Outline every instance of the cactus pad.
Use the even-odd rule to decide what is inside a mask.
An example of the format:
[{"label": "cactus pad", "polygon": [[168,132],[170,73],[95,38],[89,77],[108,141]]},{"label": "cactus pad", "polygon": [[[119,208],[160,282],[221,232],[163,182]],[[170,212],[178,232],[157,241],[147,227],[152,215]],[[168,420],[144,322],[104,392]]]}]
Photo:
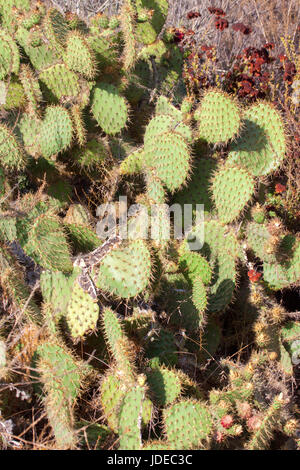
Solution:
[{"label": "cactus pad", "polygon": [[117,89],[112,85],[101,83],[96,86],[93,91],[93,95],[91,105],[92,112],[99,125],[107,134],[114,135],[121,131],[125,127],[128,115],[127,105],[124,98],[120,96]]},{"label": "cactus pad", "polygon": [[[172,405],[164,411],[163,420],[164,418],[165,431],[168,440],[171,444],[175,444],[177,449],[200,449],[202,441],[208,439],[209,436],[212,430],[212,419],[209,411],[205,404],[195,401],[189,400],[185,400]],[[185,433],[180,432],[181,428],[185,430]]]},{"label": "cactus pad", "polygon": [[179,188],[186,180],[190,167],[190,153],[188,145],[182,136],[176,132],[172,131],[159,135],[149,141],[145,146],[145,164],[154,170],[157,175],[169,190],[172,191]]},{"label": "cactus pad", "polygon": [[39,77],[42,82],[44,82],[51,92],[59,99],[63,97],[75,97],[79,92],[79,84],[77,75],[72,71],[67,68],[64,64],[57,64],[45,69],[41,72]]},{"label": "cactus pad", "polygon": [[150,255],[148,248],[142,240],[136,240],[131,242],[123,248],[115,249],[104,258],[99,268],[99,274],[96,283],[97,287],[120,297],[125,298],[134,297],[143,291],[149,283],[151,270]]},{"label": "cactus pad", "polygon": [[95,60],[93,53],[82,35],[77,32],[70,32],[68,36],[66,46],[66,50],[64,56],[65,62],[69,69],[79,73],[85,76],[89,79],[92,79],[95,75],[96,71]]},{"label": "cactus pad", "polygon": [[0,124],[0,163],[4,168],[11,169],[20,169],[24,166],[25,156],[15,137],[9,128],[3,124]]},{"label": "cactus pad", "polygon": [[77,339],[82,337],[89,331],[95,329],[97,322],[99,314],[99,308],[97,304],[87,292],[85,292],[78,282],[75,282],[67,308],[66,319],[69,330],[71,335],[73,339]]},{"label": "cactus pad", "polygon": [[214,144],[218,144],[225,143],[234,138],[238,134],[241,124],[241,120],[239,107],[236,101],[229,95],[219,90],[215,89],[216,90],[208,90],[204,95],[199,106],[195,112],[194,116],[198,123],[198,132],[199,138],[203,139],[209,143]]},{"label": "cactus pad", "polygon": [[9,34],[2,30],[0,32],[0,81],[8,75],[13,73],[18,74],[19,67],[20,63],[20,56],[18,48],[16,44],[12,38]]},{"label": "cactus pad", "polygon": [[41,152],[44,157],[48,158],[66,149],[70,145],[72,138],[72,122],[70,117],[68,111],[61,106],[49,106],[46,110],[45,118],[42,122],[40,132],[40,144]]},{"label": "cactus pad", "polygon": [[154,368],[147,376],[147,382],[151,393],[152,393],[156,403],[160,406],[164,406],[168,405],[172,403],[177,399],[181,392],[181,383],[175,372],[164,367]]},{"label": "cactus pad", "polygon": [[73,407],[80,389],[81,376],[77,365],[71,355],[59,346],[51,343],[44,343],[38,347],[37,353],[39,357],[38,369],[46,396],[44,400],[48,418],[53,430],[58,448],[63,449],[74,448],[77,439],[75,431],[73,428]]},{"label": "cactus pad", "polygon": [[286,140],[282,118],[274,106],[266,102],[259,102],[254,104],[246,110],[244,115],[245,125],[237,141],[231,144],[228,162],[237,164],[246,167],[254,176],[266,175],[273,171],[280,165],[284,158],[286,150]]},{"label": "cactus pad", "polygon": [[254,191],[254,180],[247,170],[236,166],[225,165],[216,172],[212,181],[212,191],[214,200],[220,220],[225,223],[231,222],[237,218],[248,202]]},{"label": "cactus pad", "polygon": [[[71,259],[68,245],[61,225],[58,219],[54,216],[42,215],[34,221],[28,235],[28,240],[24,248],[25,253],[32,257],[35,261],[46,269],[57,270],[65,272],[69,272],[73,270],[73,265]],[[43,249],[46,245],[48,250]]]}]

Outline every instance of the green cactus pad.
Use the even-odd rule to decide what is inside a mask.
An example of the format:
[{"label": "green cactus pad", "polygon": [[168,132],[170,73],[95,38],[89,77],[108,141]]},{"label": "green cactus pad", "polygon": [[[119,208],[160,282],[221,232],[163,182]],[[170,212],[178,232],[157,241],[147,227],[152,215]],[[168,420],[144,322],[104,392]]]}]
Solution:
[{"label": "green cactus pad", "polygon": [[182,205],[187,204],[193,204],[193,214],[196,210],[196,204],[204,204],[204,211],[210,212],[213,206],[211,194],[209,190],[210,186],[210,181],[217,166],[217,161],[213,159],[203,158],[195,162],[195,166],[192,170],[191,180],[189,182],[188,186],[181,189],[174,197],[174,202]]},{"label": "green cactus pad", "polygon": [[160,329],[159,333],[152,337],[146,347],[146,356],[150,359],[150,363],[155,367],[160,365],[173,366],[177,364],[178,360],[178,356],[177,349],[174,336],[172,332],[165,329]]},{"label": "green cactus pad", "polygon": [[[79,225],[83,226],[87,226],[90,224],[91,220],[91,215],[89,211],[84,205],[76,203],[74,203],[69,205],[67,212],[64,218],[64,222],[66,223]],[[98,239],[99,240],[99,244],[100,244],[100,240]]]},{"label": "green cactus pad", "polygon": [[167,114],[162,114],[152,118],[150,122],[146,128],[144,139],[145,147],[155,141],[156,137],[172,131],[176,131],[176,133],[181,135],[187,142],[191,142],[192,136],[190,128],[186,125],[182,123],[179,119]]},{"label": "green cactus pad", "polygon": [[115,360],[118,372],[124,375],[124,381],[128,383],[132,383],[134,379],[134,367],[131,358],[131,350],[129,341],[124,332],[121,323],[114,312],[110,308],[105,308],[103,311],[102,319],[104,334],[108,347],[112,354]]},{"label": "green cactus pad", "polygon": [[71,297],[71,294],[76,280],[81,269],[77,268],[70,274],[65,274],[59,271],[55,272],[47,270],[45,270],[41,273],[40,282],[41,290],[44,302],[52,305],[52,311],[54,316],[57,321],[66,313],[68,303]]},{"label": "green cactus pad", "polygon": [[143,446],[142,450],[147,450],[154,451],[175,450],[175,446],[171,444],[166,441],[160,440],[156,441],[149,441],[145,442],[144,446]]},{"label": "green cactus pad", "polygon": [[168,369],[164,367],[160,367],[158,368],[154,368],[147,376],[147,383],[156,403],[160,406],[164,406],[168,405],[172,403],[178,398],[181,393],[181,383],[179,378],[174,371]]},{"label": "green cactus pad", "polygon": [[42,122],[40,132],[40,146],[42,155],[46,158],[48,158],[66,149],[70,145],[72,138],[72,122],[70,117],[68,111],[61,106],[48,106],[46,110],[45,116]]},{"label": "green cactus pad", "polygon": [[190,166],[190,153],[188,145],[182,136],[175,131],[157,135],[145,145],[145,165],[153,169],[157,175],[170,191],[177,189],[185,182],[189,172]]},{"label": "green cactus pad", "polygon": [[30,66],[26,64],[22,64],[20,68],[20,72],[19,77],[23,87],[28,105],[28,113],[33,114],[38,112],[38,105],[42,99],[42,94],[39,85],[38,80],[35,78],[34,73]]},{"label": "green cactus pad", "polygon": [[99,34],[99,30],[91,31],[91,33],[86,39],[90,47],[93,51],[95,53],[97,62],[101,68],[104,67],[111,66],[116,67],[118,60],[120,52],[119,43],[119,34],[111,31],[105,31],[101,34]]},{"label": "green cactus pad", "polygon": [[143,149],[137,149],[131,153],[121,162],[120,167],[120,173],[123,174],[132,174],[141,172],[143,164],[144,157],[144,153]]},{"label": "green cactus pad", "polygon": [[280,360],[282,368],[288,373],[291,374],[293,373],[293,366],[292,359],[296,358],[298,360],[300,356],[300,323],[295,321],[290,321],[283,326],[280,331],[281,345],[281,356]]},{"label": "green cactus pad", "polygon": [[278,290],[298,282],[299,281],[300,263],[300,241],[296,239],[293,235],[288,235],[289,240],[282,240],[282,245],[286,242],[292,246],[291,252],[287,258],[283,261],[275,263],[271,263],[267,262],[264,263],[264,279],[269,285],[273,289]]},{"label": "green cactus pad", "polygon": [[246,446],[246,450],[265,450],[269,448],[275,431],[278,425],[281,421],[281,413],[285,403],[281,393],[280,395],[277,395],[267,409],[262,420],[259,428],[254,431],[249,441]]},{"label": "green cactus pad", "polygon": [[255,186],[254,180],[250,173],[245,169],[234,166],[224,165],[219,168],[213,178],[211,187],[214,200],[220,220],[225,223],[231,222],[237,218],[248,202],[253,194]]},{"label": "green cactus pad", "polygon": [[119,423],[118,430],[120,438],[119,442],[120,444],[119,450],[139,450],[142,444],[141,437],[141,426],[143,402],[145,397],[145,392],[144,387],[137,386],[128,391],[121,404],[119,412]]},{"label": "green cactus pad", "polygon": [[87,169],[91,169],[96,167],[102,164],[108,155],[108,151],[102,140],[92,139],[87,142],[85,146],[74,150],[73,155],[74,160],[83,168]]},{"label": "green cactus pad", "polygon": [[134,297],[143,291],[149,283],[151,271],[150,253],[145,243],[141,240],[134,240],[123,248],[115,249],[104,258],[99,269],[99,274],[96,283],[97,287],[118,296],[122,298],[127,298]]},{"label": "green cactus pad", "polygon": [[67,235],[70,240],[72,245],[75,249],[76,252],[87,253],[92,251],[101,245],[101,241],[92,229],[87,226],[79,225],[72,223],[64,223],[66,230]]},{"label": "green cactus pad", "polygon": [[20,55],[19,50],[14,40],[9,34],[2,30],[0,30],[0,80],[4,79],[8,75],[13,73],[18,74],[20,62]]},{"label": "green cactus pad", "polygon": [[24,167],[25,160],[25,156],[15,137],[10,129],[6,126],[4,124],[0,124],[0,162],[1,166],[10,170],[14,169],[18,170]]},{"label": "green cactus pad", "polygon": [[[192,285],[192,300],[195,306],[199,313],[203,313],[206,309],[207,305],[207,294],[206,289],[200,276],[193,278]],[[200,320],[200,324],[202,323],[202,321],[201,323],[202,317]]]},{"label": "green cactus pad", "polygon": [[248,243],[250,248],[254,251],[255,255],[262,259],[264,261],[275,262],[276,260],[274,253],[268,254],[265,250],[266,243],[270,240],[271,236],[269,232],[266,224],[261,224],[254,222],[250,222],[247,226],[246,230],[247,238]]},{"label": "green cactus pad", "polygon": [[178,122],[182,121],[183,117],[183,113],[181,111],[171,104],[170,100],[164,96],[160,96],[157,101],[156,103],[155,112],[156,115],[169,115],[178,120]]},{"label": "green cactus pad", "polygon": [[166,196],[164,188],[158,176],[156,176],[153,172],[147,171],[149,172],[145,172],[146,186],[146,193],[147,197],[151,204],[164,204],[165,202],[165,198]]},{"label": "green cactus pad", "polygon": [[23,145],[27,153],[33,157],[37,157],[41,155],[40,139],[37,139],[37,135],[39,135],[41,127],[42,121],[33,115],[28,114],[24,112],[19,122],[18,128],[20,132],[22,140]]},{"label": "green cactus pad", "polygon": [[37,12],[35,13],[31,13],[25,16],[25,17],[21,24],[24,28],[28,29],[28,30],[39,23],[40,23],[41,19],[41,14]]},{"label": "green cactus pad", "polygon": [[[11,241],[11,242],[17,239],[16,224],[16,219],[13,217],[7,217],[3,218],[0,218],[0,240],[5,241]],[[0,191],[0,196],[2,196],[1,192]]]},{"label": "green cactus pad", "polygon": [[63,97],[73,97],[77,96],[80,90],[79,85],[77,74],[67,68],[65,64],[55,64],[45,69],[40,73],[39,78],[42,82],[44,82],[50,91],[59,99]]},{"label": "green cactus pad", "polygon": [[17,232],[17,238],[21,245],[23,249],[29,238],[29,233],[35,221],[41,215],[46,213],[49,209],[49,205],[43,201],[38,202],[34,199],[33,195],[29,193],[30,194],[25,195],[20,202],[19,210],[26,212],[26,216],[21,218],[17,218],[16,222]]},{"label": "green cactus pad", "polygon": [[70,112],[71,114],[74,131],[75,136],[78,143],[80,147],[84,146],[86,142],[87,138],[87,133],[84,122],[82,112],[79,105],[74,105],[73,107],[72,105]]},{"label": "green cactus pad", "polygon": [[271,238],[271,234],[269,232],[266,224],[259,224],[255,222],[250,222],[247,227],[247,240],[250,247],[259,258],[264,261],[264,279],[272,289],[278,290],[297,282],[300,270],[300,242],[294,235],[290,234],[280,236],[277,249],[275,253],[268,253],[265,248]]},{"label": "green cactus pad", "polygon": [[192,282],[195,278],[200,277],[205,285],[207,285],[210,283],[212,276],[212,270],[207,260],[203,256],[196,252],[191,251],[182,249],[183,252],[179,259],[179,265],[181,269],[189,280]]},{"label": "green cactus pad", "polygon": [[112,436],[112,432],[109,427],[102,424],[94,423],[89,422],[85,420],[81,420],[78,424],[79,432],[80,430],[81,444],[85,450],[89,450],[87,449],[101,450],[107,441]]},{"label": "green cactus pad", "polygon": [[59,207],[59,208],[66,207],[70,201],[72,196],[72,187],[69,182],[64,179],[57,179],[57,181],[49,186],[47,191],[48,195],[52,198],[52,202],[54,206]]},{"label": "green cactus pad", "polygon": [[256,176],[266,175],[275,170],[280,165],[284,158],[287,146],[283,122],[279,113],[273,105],[267,102],[259,102],[254,104],[244,112],[244,128],[236,142],[231,144],[228,159],[228,163],[235,163],[246,168]]},{"label": "green cactus pad", "polygon": [[[73,266],[67,241],[61,224],[55,216],[41,215],[34,222],[28,234],[28,241],[24,247],[24,251],[43,267],[47,269],[65,272],[69,272],[73,270]],[[44,249],[47,245],[47,250]]]},{"label": "green cactus pad", "polygon": [[[153,43],[156,39],[162,28],[165,22],[168,11],[168,0],[138,0],[137,5],[138,21],[136,27],[137,40],[145,44],[149,44]],[[149,15],[144,16],[148,9]]]},{"label": "green cactus pad", "polygon": [[64,56],[64,60],[69,69],[79,73],[85,76],[89,79],[95,78],[96,70],[96,64],[94,55],[88,44],[85,39],[81,34],[76,31],[73,31],[69,33],[67,40],[66,47]]},{"label": "green cactus pad", "polygon": [[[208,307],[209,311],[221,311],[228,305],[231,300],[235,286],[237,273],[236,272],[235,261],[239,254],[239,247],[234,235],[231,233],[226,233],[226,229],[218,221],[212,220],[206,222],[204,226],[204,244],[199,252],[206,257],[210,261],[213,271],[212,283],[210,287],[209,302]],[[191,233],[191,241],[194,235],[197,241],[201,242],[201,233],[196,226]]]},{"label": "green cactus pad", "polygon": [[21,43],[26,53],[30,59],[30,61],[34,68],[39,71],[43,71],[54,63],[58,60],[58,56],[55,50],[50,49],[46,44],[42,44],[36,47],[29,46],[25,44],[25,46]]},{"label": "green cactus pad", "polygon": [[[209,438],[212,430],[212,418],[208,409],[205,403],[201,403],[193,400],[185,400],[175,404],[164,410],[163,417],[167,439],[171,444],[175,444],[177,449],[186,449],[188,450],[201,448],[202,443]],[[184,428],[184,433],[180,431]]]},{"label": "green cactus pad", "polygon": [[119,95],[117,88],[112,85],[104,83],[99,83],[94,89],[91,104],[91,109],[94,116],[99,125],[107,134],[114,135],[121,131],[125,127],[128,116],[128,111],[125,99]]},{"label": "green cactus pad", "polygon": [[104,416],[109,426],[114,432],[118,433],[118,418],[117,411],[119,407],[122,400],[126,394],[128,389],[128,385],[120,380],[119,376],[115,374],[115,371],[109,371],[104,377],[102,381],[100,386],[101,394],[101,404]]},{"label": "green cactus pad", "polygon": [[205,362],[209,359],[213,358],[220,344],[221,339],[222,335],[222,331],[220,327],[212,318],[208,318],[205,327],[202,337],[202,347],[199,354],[201,361]]},{"label": "green cactus pad", "polygon": [[[197,277],[194,278],[194,288],[192,281],[187,281],[182,274],[169,274],[163,285],[163,296],[160,301],[169,315],[168,322],[177,329],[178,328],[186,330],[190,333],[193,333],[203,326],[204,320],[204,311],[206,304],[206,295],[203,283],[197,281]],[[193,287],[195,290],[195,299],[197,307],[193,301]],[[199,297],[197,300],[197,292],[199,292]],[[201,287],[197,289],[197,285],[200,285]],[[202,300],[202,303],[198,303]]]},{"label": "green cactus pad", "polygon": [[143,97],[148,95],[148,91],[151,85],[151,75],[150,68],[151,66],[148,61],[143,60],[139,59],[136,63],[134,68],[131,73],[129,77],[130,81],[125,91],[125,95],[128,101],[133,105],[138,103]]},{"label": "green cactus pad", "polygon": [[124,40],[124,46],[122,59],[124,70],[127,72],[131,71],[134,66],[136,59],[136,46],[137,48],[135,32],[136,26],[136,8],[134,3],[130,0],[124,1],[120,10],[120,24]]},{"label": "green cactus pad", "polygon": [[238,134],[241,124],[241,115],[239,107],[235,99],[231,96],[217,89],[209,90],[205,92],[199,106],[195,112],[194,117],[198,122],[198,137],[204,140],[211,144],[218,144],[225,143],[234,138]]},{"label": "green cactus pad", "polygon": [[95,329],[99,314],[99,308],[97,304],[88,293],[84,291],[77,281],[75,282],[67,308],[66,317],[67,324],[71,335],[73,339],[77,339],[81,338],[89,331]]},{"label": "green cactus pad", "polygon": [[68,31],[68,24],[66,20],[62,14],[57,10],[50,8],[44,18],[43,23],[43,31],[49,44],[52,49],[56,51],[61,55],[63,54],[63,46],[65,45]]},{"label": "green cactus pad", "polygon": [[7,93],[5,89],[6,97],[4,107],[7,111],[8,110],[16,108],[24,108],[26,101],[26,96],[25,96],[23,87],[21,83],[14,79],[11,79],[7,90]]},{"label": "green cactus pad", "polygon": [[[18,270],[13,267],[7,267],[7,269],[1,269],[0,279],[0,283],[2,290],[10,301],[16,310],[22,312],[24,316],[29,322],[33,322],[39,324],[41,321],[41,315],[40,310],[36,303],[34,299],[30,299],[30,290],[25,282],[24,277]],[[6,260],[4,260],[4,264],[6,264]]]},{"label": "green cactus pad", "polygon": [[39,359],[37,367],[43,385],[45,396],[44,401],[47,417],[55,435],[56,444],[59,449],[66,449],[75,447],[77,439],[75,430],[73,428],[73,407],[80,390],[81,376],[79,369],[71,354],[67,352],[58,345],[47,342],[39,346],[37,352]]}]

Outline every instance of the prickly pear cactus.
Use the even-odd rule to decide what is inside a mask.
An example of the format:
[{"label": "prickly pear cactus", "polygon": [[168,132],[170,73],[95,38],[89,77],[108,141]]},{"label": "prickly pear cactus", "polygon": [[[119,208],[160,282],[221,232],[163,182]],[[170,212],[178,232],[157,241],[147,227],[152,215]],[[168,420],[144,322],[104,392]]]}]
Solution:
[{"label": "prickly pear cactus", "polygon": [[114,135],[120,132],[125,127],[128,116],[128,111],[125,99],[119,95],[118,90],[112,85],[104,83],[101,83],[96,86],[93,92],[92,103],[91,109],[94,116],[99,125],[107,134]]},{"label": "prickly pear cactus", "polygon": [[[208,438],[212,429],[212,419],[209,411],[205,404],[206,403],[195,402],[191,400],[183,400],[165,409],[164,416],[165,431],[168,441],[174,445],[178,449],[196,449],[201,447],[201,441]],[[184,428],[187,432],[183,434],[180,434],[180,429]]]},{"label": "prickly pear cactus", "polygon": [[123,248],[113,250],[103,261],[99,269],[99,273],[96,282],[97,287],[117,296],[123,298],[128,298],[136,296],[146,288],[149,282],[151,273],[151,263],[149,250],[143,240],[136,240],[131,242]]},{"label": "prickly pear cactus", "polygon": [[89,293],[85,292],[78,282],[75,282],[67,308],[66,317],[67,324],[71,334],[72,338],[77,339],[83,337],[85,333],[91,330],[95,329],[97,322],[99,314],[99,308],[97,304],[91,297]]},{"label": "prickly pear cactus", "polygon": [[232,143],[229,155],[229,161],[243,166],[256,176],[265,175],[276,169],[285,157],[287,139],[285,135],[282,119],[275,107],[268,103],[261,102],[255,104],[245,111],[244,117],[245,123],[244,128],[236,142]]},{"label": "prickly pear cactus", "polygon": [[71,448],[76,445],[76,434],[73,425],[73,415],[72,408],[80,389],[80,372],[78,367],[71,355],[58,345],[48,343],[44,343],[38,348],[37,353],[39,358],[38,363],[38,371],[42,382],[45,395],[44,403],[49,421],[53,429],[57,447],[61,449]]},{"label": "prickly pear cactus", "polygon": [[198,123],[199,138],[203,139],[212,144],[224,143],[235,137],[239,132],[241,124],[241,114],[238,103],[229,95],[227,95],[220,90],[216,89],[217,90],[208,90],[203,96],[199,106],[195,112],[194,116]]}]

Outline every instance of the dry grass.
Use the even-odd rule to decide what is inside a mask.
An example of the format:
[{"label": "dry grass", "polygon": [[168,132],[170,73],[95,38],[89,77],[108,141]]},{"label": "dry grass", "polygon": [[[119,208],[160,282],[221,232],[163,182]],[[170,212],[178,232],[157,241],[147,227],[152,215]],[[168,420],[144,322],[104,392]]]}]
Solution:
[{"label": "dry grass", "polygon": [[[246,24],[250,24],[253,29],[251,37],[254,46],[257,47],[263,42],[278,42],[281,36],[286,37],[290,36],[295,43],[300,19],[300,12],[298,0],[221,0],[217,1],[209,0],[169,0],[170,7],[167,24],[177,27],[191,25],[187,20],[186,16],[189,11],[195,10],[200,12],[201,17],[192,21],[192,27],[197,31],[197,35],[202,38],[207,35],[208,39],[213,40],[224,41],[230,46],[228,52],[235,46],[239,49],[247,39],[242,37],[240,41],[236,41],[236,36],[230,31],[226,32],[227,38],[221,38],[221,34],[216,31],[215,28],[210,28],[213,24],[213,16],[208,12],[207,8],[211,6],[221,8],[226,12],[227,18],[231,23],[242,22]],[[70,10],[86,19],[93,14],[106,11],[109,15],[117,13],[123,0],[46,0],[46,3],[51,3],[63,12]]]}]

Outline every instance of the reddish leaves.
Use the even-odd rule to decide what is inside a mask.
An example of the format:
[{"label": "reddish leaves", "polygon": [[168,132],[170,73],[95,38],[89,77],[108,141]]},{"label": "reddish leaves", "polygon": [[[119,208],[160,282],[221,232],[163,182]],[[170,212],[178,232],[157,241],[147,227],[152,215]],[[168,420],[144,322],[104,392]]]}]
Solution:
[{"label": "reddish leaves", "polygon": [[278,57],[280,61],[281,62],[285,62],[287,60],[287,56],[285,55],[279,55]]},{"label": "reddish leaves", "polygon": [[240,87],[239,91],[239,95],[242,97],[249,96],[247,97],[255,98],[258,96],[259,92],[255,87],[255,84],[253,80],[252,80],[250,76],[247,80],[243,80],[239,83]]},{"label": "reddish leaves", "polygon": [[[247,65],[249,66],[249,70],[250,74],[258,77],[262,76],[262,69],[261,71],[262,65],[263,65],[270,62],[269,51],[265,48],[258,49],[253,47],[249,47],[243,50],[245,60]],[[265,75],[263,81],[266,81],[266,77]]]},{"label": "reddish leaves", "polygon": [[277,183],[275,186],[275,192],[276,194],[280,194],[286,191],[286,186],[281,184],[282,183]]},{"label": "reddish leaves", "polygon": [[236,23],[232,25],[232,27],[234,31],[238,31],[246,35],[250,34],[252,31],[252,29],[248,26],[246,26],[242,23]]},{"label": "reddish leaves", "polygon": [[263,46],[263,47],[268,50],[273,50],[275,48],[275,44],[273,43],[268,43]]},{"label": "reddish leaves", "polygon": [[218,30],[222,31],[227,28],[228,28],[228,22],[227,20],[223,18],[217,17],[215,21],[215,26]]},{"label": "reddish leaves", "polygon": [[225,16],[225,12],[221,9],[220,8],[208,7],[208,11],[212,14],[216,15],[217,16]]},{"label": "reddish leaves", "polygon": [[296,67],[294,63],[289,61],[288,61],[286,62],[285,63],[284,70],[284,74],[283,78],[288,84],[292,84],[293,82],[294,77],[296,74]]},{"label": "reddish leaves", "polygon": [[174,34],[174,41],[178,43],[179,42],[180,42],[184,39],[185,33],[183,31],[177,30],[176,30]]},{"label": "reddish leaves", "polygon": [[213,49],[213,46],[202,45],[201,48],[201,50],[205,52],[210,51]]},{"label": "reddish leaves", "polygon": [[220,8],[208,7],[208,9],[210,13],[216,15],[215,24],[216,29],[222,31],[227,28],[228,28],[228,22],[225,18],[221,18],[221,16],[225,16],[225,12],[221,9]]},{"label": "reddish leaves", "polygon": [[283,78],[288,84],[292,84],[293,83],[294,75],[295,77],[297,71],[294,63],[290,61],[286,55],[279,55],[278,57],[279,59],[283,64],[284,75]]},{"label": "reddish leaves", "polygon": [[196,11],[192,11],[188,13],[187,16],[187,17],[189,20],[200,17],[202,15],[198,12]]},{"label": "reddish leaves", "polygon": [[248,271],[248,277],[251,282],[256,282],[261,278],[262,274],[253,269],[252,269]]}]

